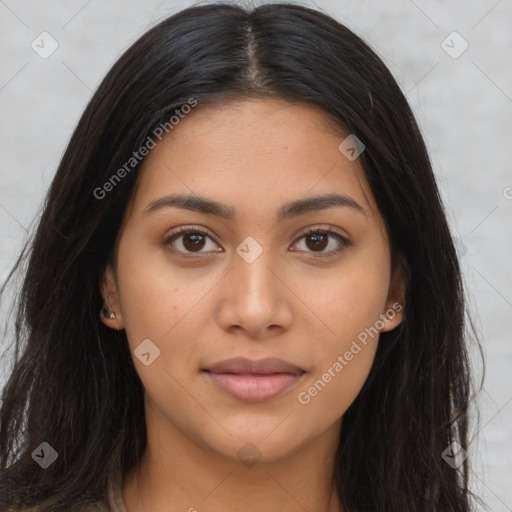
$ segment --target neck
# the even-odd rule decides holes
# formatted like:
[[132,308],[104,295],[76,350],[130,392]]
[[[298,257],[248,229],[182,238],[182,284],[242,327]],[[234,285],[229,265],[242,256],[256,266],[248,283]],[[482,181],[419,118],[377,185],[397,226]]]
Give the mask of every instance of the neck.
[[[224,512],[228,510],[243,510],[247,512],[260,512],[264,510],[279,510],[283,512],[303,512],[308,509],[323,512],[340,512],[339,498],[333,481],[335,449],[339,438],[340,423],[336,423],[318,439],[304,444],[288,456],[275,460],[263,458],[255,463],[248,459],[244,461],[215,452],[209,447],[200,446],[184,434],[171,428],[165,433],[155,428],[148,430],[148,443],[140,467],[126,475],[122,493],[127,512],[172,512],[176,511],[199,512]],[[247,453],[251,455],[251,449],[246,447]]]

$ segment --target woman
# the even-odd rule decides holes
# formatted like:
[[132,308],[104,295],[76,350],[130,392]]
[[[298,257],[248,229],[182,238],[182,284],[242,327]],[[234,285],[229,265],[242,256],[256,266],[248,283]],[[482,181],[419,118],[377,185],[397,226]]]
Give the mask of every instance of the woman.
[[112,510],[129,512],[181,510],[394,511],[471,511],[467,438],[471,383],[464,333],[464,296],[456,253],[425,146],[407,101],[382,61],[359,37],[325,14],[294,4],[267,4],[251,10],[219,4],[188,8],[147,31],[113,66],[84,112],[53,180],[30,252],[17,312],[16,346],[20,353],[3,394],[0,439],[0,509],[18,511]]

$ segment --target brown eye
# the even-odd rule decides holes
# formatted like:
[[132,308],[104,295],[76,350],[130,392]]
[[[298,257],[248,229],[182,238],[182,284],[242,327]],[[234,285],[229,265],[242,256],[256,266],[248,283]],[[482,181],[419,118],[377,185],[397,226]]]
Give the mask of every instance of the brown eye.
[[[305,239],[306,252],[319,253],[321,257],[333,255],[339,253],[344,248],[352,244],[351,242],[340,234],[330,230],[318,228],[315,228],[308,231],[301,236],[299,240]],[[331,249],[326,250],[330,245]],[[334,243],[330,242],[335,239]]]
[[[189,227],[191,228],[180,228],[175,232],[166,237],[163,243],[172,252],[187,257],[192,257],[194,253],[198,255],[222,251],[207,232],[197,228]],[[352,243],[340,234],[328,229],[315,228],[309,230],[300,237],[299,240],[305,239],[305,249],[298,249],[299,252],[303,252],[315,254],[319,257],[326,257],[335,255]],[[207,248],[210,241],[210,249]]]
[[327,247],[329,240],[329,235],[322,233],[314,233],[306,236],[306,243],[307,247],[315,251],[323,251]]
[[186,250],[193,251],[200,250],[204,247],[205,243],[205,239],[203,234],[195,233],[186,234],[182,235],[183,237],[182,243]]
[[[198,253],[198,254],[210,252],[212,251],[202,251],[207,245],[208,239],[216,245],[212,238],[204,231],[196,228],[180,228],[177,233],[173,233],[164,239],[164,244],[166,247],[170,246],[170,250],[175,253],[179,253],[186,257],[187,254]],[[213,249],[213,252],[220,252],[217,250]]]

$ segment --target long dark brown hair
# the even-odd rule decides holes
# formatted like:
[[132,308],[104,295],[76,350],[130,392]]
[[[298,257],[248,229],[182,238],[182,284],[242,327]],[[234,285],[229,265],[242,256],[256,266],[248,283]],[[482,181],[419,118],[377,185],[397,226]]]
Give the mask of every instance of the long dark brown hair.
[[[111,511],[124,474],[140,462],[146,443],[142,384],[134,368],[124,331],[114,331],[101,324],[98,314],[103,304],[98,284],[111,255],[128,204],[134,193],[139,163],[101,199],[97,191],[127,162],[153,130],[194,97],[200,107],[228,98],[276,98],[318,106],[340,126],[363,141],[366,149],[359,159],[388,230],[392,254],[405,256],[410,273],[401,328],[382,334],[375,361],[365,385],[345,415],[336,457],[335,481],[346,512],[463,512],[472,511],[468,460],[455,469],[441,455],[453,441],[468,450],[468,410],[475,388],[468,363],[465,303],[459,263],[425,145],[406,98],[380,58],[358,36],[326,14],[296,4],[265,4],[253,9],[224,4],[189,7],[150,29],[121,56],[101,83],[79,121],[52,182],[37,229],[7,279],[22,271],[23,285],[15,303],[14,364],[3,393],[0,428],[0,510],[25,510],[33,506],[42,512],[65,512],[98,504]],[[59,457],[46,471],[33,461],[32,452],[44,441],[57,449]]]

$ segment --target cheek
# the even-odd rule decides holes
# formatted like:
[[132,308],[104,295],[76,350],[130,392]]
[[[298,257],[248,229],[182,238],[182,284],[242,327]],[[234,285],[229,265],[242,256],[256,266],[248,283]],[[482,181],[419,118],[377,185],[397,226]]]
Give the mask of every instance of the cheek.
[[[305,418],[315,418],[319,425],[329,425],[340,419],[350,406],[361,390],[369,374],[375,355],[376,343],[365,346],[357,342],[353,345],[349,345],[349,350],[336,352],[340,357],[336,356],[321,370],[313,375],[297,394],[297,400]],[[351,353],[350,360],[346,357]]]
[[200,272],[171,265],[164,255],[153,247],[139,249],[134,243],[127,240],[124,246],[120,245],[118,264],[118,279],[120,294],[119,298],[126,332],[131,345],[139,340],[147,338],[154,339],[156,343],[164,345],[173,339],[173,334],[183,329],[186,324],[187,314],[193,310],[197,316],[197,310],[201,308],[201,300],[213,286],[215,279],[205,279]]
[[380,312],[378,297],[374,298],[376,305],[368,307],[362,296],[360,301],[356,293],[351,300],[342,300],[338,307],[323,311],[335,335],[330,332],[324,335],[315,346],[314,354],[315,366],[309,377],[297,392],[297,401],[304,410],[304,414],[309,417],[322,417],[321,424],[328,424],[337,420],[343,415],[360,392],[371,370],[378,344],[379,334],[375,324]]
[[[181,399],[181,407],[188,407],[190,397],[183,393],[182,385],[190,389],[190,380],[197,366],[197,355],[202,349],[196,332],[206,332],[207,326],[200,323],[209,321],[211,317],[206,310],[209,302],[204,299],[219,278],[205,279],[200,272],[192,270],[173,268],[162,255],[153,249],[138,248],[136,244],[127,240],[124,245],[120,245],[118,264],[118,279],[124,326],[136,370],[149,396],[161,397],[166,407],[177,407]],[[145,362],[138,355],[150,353]]]
[[318,291],[311,295],[311,307],[318,315],[325,328],[325,337],[329,342],[329,352],[341,350],[367,328],[374,326],[376,322],[385,311],[389,286],[389,275],[385,263],[381,267],[378,263],[366,264],[362,261],[354,259],[354,264],[348,265],[343,268]]
[[388,267],[374,263],[365,265],[361,263],[348,270],[330,282],[328,287],[314,298],[312,309],[319,312],[323,328],[314,349],[315,367],[311,375],[298,392],[297,399],[308,415],[314,412],[322,416],[326,422],[333,421],[342,416],[361,390],[373,364],[379,338],[380,316],[383,312],[386,304],[389,281],[389,275],[381,269]]

